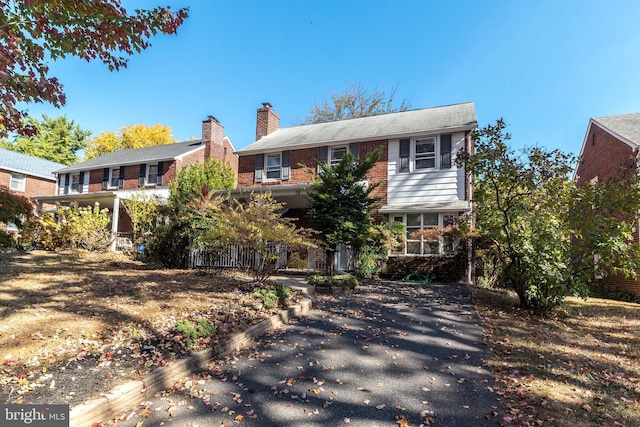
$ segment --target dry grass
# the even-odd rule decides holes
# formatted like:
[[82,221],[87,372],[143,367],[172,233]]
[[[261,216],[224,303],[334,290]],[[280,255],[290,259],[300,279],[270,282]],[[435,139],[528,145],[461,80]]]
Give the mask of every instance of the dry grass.
[[518,425],[525,426],[542,425],[582,427],[593,426],[640,426],[640,308],[637,304],[594,298],[586,300],[569,297],[559,313],[547,318],[533,316],[517,307],[517,299],[514,295],[472,287],[476,306],[483,320],[490,352],[490,364],[496,377],[495,392],[502,395],[506,417],[501,422],[507,426]]
[[[202,317],[215,327],[215,335],[199,340],[199,345],[206,346],[221,340],[234,331],[243,330],[276,312],[277,308],[267,309],[256,306],[257,300],[251,294],[255,284],[241,278],[191,271],[152,268],[140,262],[116,255],[78,255],[37,251],[30,253],[0,254],[0,386],[8,402],[28,401],[31,395],[42,394],[47,387],[53,388],[52,369],[73,361],[83,366],[73,368],[97,371],[98,367],[121,367],[120,371],[105,375],[122,377],[121,381],[141,375],[155,366],[161,366],[194,349],[185,345],[185,338],[175,330],[176,321],[187,319],[195,321]],[[90,390],[88,386],[76,393],[98,393],[105,390]],[[102,386],[111,387],[115,382],[107,381]]]

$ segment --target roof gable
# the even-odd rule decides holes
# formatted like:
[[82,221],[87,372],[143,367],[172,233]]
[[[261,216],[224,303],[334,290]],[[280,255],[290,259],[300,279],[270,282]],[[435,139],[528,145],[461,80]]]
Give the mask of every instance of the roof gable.
[[621,115],[609,116],[594,118],[591,120],[602,128],[609,131],[613,135],[627,143],[635,147],[640,145],[640,113],[622,114]]
[[283,148],[301,148],[329,144],[339,142],[353,142],[366,140],[385,139],[420,134],[437,133],[456,130],[469,130],[477,128],[477,121],[473,101],[460,104],[385,114],[367,117],[316,124],[282,128],[241,149],[236,153],[243,155],[282,149]]
[[108,167],[168,160],[172,160],[201,149],[204,149],[205,145],[202,140],[193,140],[184,142],[132,149],[116,151],[84,162],[57,170],[56,173],[65,173],[85,170],[98,169]]
[[55,181],[54,171],[66,167],[66,165],[47,160],[6,149],[0,148],[0,168],[8,170]]

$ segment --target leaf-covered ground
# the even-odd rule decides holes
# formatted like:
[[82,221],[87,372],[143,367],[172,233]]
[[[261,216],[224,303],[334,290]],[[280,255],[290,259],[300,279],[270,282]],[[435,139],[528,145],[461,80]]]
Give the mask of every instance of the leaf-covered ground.
[[484,362],[485,350],[482,331],[467,288],[459,284],[412,284],[395,282],[371,281],[356,288],[354,292],[335,295],[316,295],[311,314],[259,339],[253,347],[210,364],[208,369],[197,372],[102,425],[123,427],[166,426],[240,426],[255,427],[350,425],[356,427],[395,426],[468,427],[495,426],[501,418],[499,407],[501,396],[492,392],[493,379]]
[[[8,403],[66,403],[72,406],[110,389],[121,382],[139,378],[156,367],[164,365],[200,347],[210,346],[235,331],[241,331],[279,311],[262,307],[252,294],[255,285],[241,278],[202,272],[153,268],[125,257],[64,254],[37,251],[29,253],[0,254],[0,401]],[[216,329],[212,336],[199,339],[195,346],[188,346],[186,336],[175,328],[177,321],[190,320],[195,324],[199,319],[204,319]]]
[[477,309],[482,317],[489,349],[490,363],[497,380],[493,390],[504,397],[505,415],[500,423],[505,426],[556,426],[587,427],[595,426],[640,427],[640,308],[637,304],[594,298],[585,300],[569,297],[560,311],[548,318],[533,316],[517,307],[517,298],[513,295],[476,288],[472,288]]

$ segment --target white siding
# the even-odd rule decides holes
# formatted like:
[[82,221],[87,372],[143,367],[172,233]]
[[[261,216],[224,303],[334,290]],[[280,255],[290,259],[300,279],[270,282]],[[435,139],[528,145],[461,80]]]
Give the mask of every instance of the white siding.
[[[399,155],[399,140],[389,140],[388,185],[387,204],[392,205],[403,205],[444,202],[464,200],[464,189],[465,183],[463,170],[458,170],[454,163],[450,169],[441,169],[414,171],[407,173],[398,173]],[[452,162],[454,162],[456,153],[464,149],[465,137],[463,132],[452,134]],[[436,157],[439,158],[439,137]]]
[[60,181],[58,190],[58,194],[60,195],[64,194],[65,184],[66,175],[65,174],[61,174],[60,177]]
[[82,193],[89,193],[89,187],[90,175],[90,171],[85,171],[84,174],[82,186],[83,185],[82,191],[83,189]]

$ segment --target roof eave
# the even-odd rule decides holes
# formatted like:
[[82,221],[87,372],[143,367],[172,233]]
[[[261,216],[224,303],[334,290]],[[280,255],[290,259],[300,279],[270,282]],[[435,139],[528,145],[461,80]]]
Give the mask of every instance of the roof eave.
[[[339,139],[333,140],[325,140],[301,145],[297,145],[292,149],[304,149],[321,147],[330,144],[346,144],[358,142],[398,139],[411,136],[438,134],[449,132],[471,131],[477,128],[477,120],[468,124],[449,127],[444,127],[399,133],[362,138]],[[250,155],[273,152],[290,147],[289,145],[276,145],[271,147],[251,150],[240,149],[234,153],[239,156]]]

